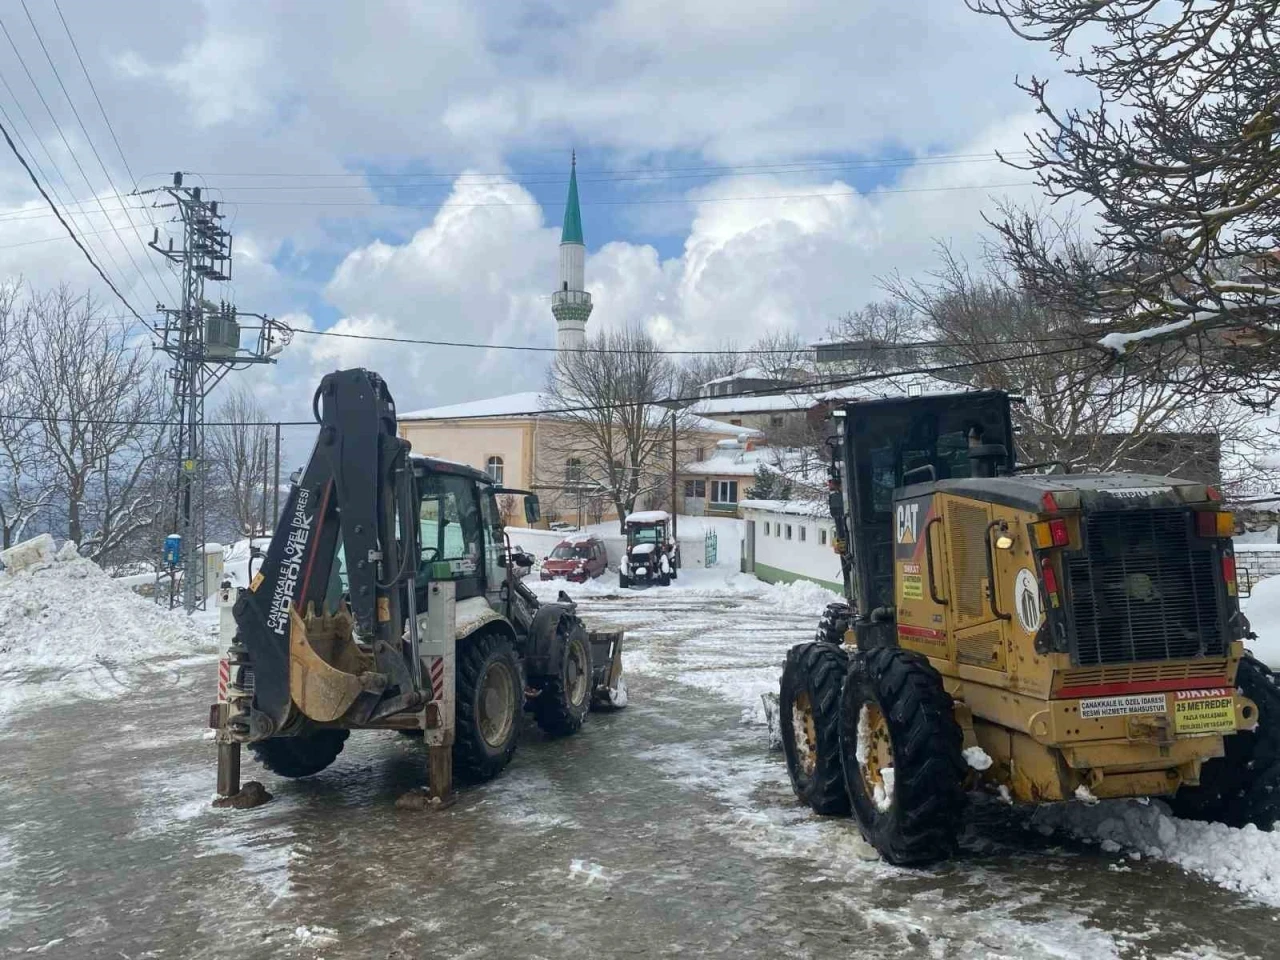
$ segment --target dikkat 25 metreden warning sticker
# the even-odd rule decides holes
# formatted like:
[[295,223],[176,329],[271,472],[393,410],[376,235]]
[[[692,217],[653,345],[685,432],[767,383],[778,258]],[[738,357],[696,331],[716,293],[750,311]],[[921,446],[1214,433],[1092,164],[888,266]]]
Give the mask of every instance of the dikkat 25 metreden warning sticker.
[[1213,688],[1211,689],[1177,691],[1175,695],[1174,714],[1175,734],[1193,734],[1230,732],[1235,730],[1234,692],[1228,688]]

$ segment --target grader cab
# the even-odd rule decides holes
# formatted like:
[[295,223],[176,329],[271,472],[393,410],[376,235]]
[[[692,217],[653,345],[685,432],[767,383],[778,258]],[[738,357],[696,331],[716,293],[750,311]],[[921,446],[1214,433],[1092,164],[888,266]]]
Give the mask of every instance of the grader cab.
[[853,813],[866,837],[892,863],[920,863],[947,857],[954,849],[967,789],[980,785],[1022,804],[1085,798],[1167,797],[1181,815],[1268,827],[1280,813],[1280,695],[1267,668],[1243,650],[1250,629],[1239,608],[1231,535],[1234,523],[1213,486],[1173,478],[1116,473],[1071,474],[1047,465],[1016,466],[1008,395],[988,391],[855,403],[835,412],[838,441],[831,496],[848,602],[827,608],[816,641],[791,648],[783,676],[780,703],[784,747],[794,789],[820,813]]

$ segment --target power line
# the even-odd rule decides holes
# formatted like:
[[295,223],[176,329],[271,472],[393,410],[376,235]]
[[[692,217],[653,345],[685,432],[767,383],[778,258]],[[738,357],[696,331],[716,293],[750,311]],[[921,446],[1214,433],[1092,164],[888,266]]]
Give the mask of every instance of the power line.
[[[29,246],[53,242],[64,242],[70,238],[64,235],[0,245],[0,250]],[[98,236],[113,232],[111,227],[94,231],[80,231],[80,236],[84,237],[93,236]]]
[[[564,186],[564,174],[549,174],[535,178],[518,175],[460,173],[451,175],[441,174],[404,174],[404,180],[388,184],[372,184],[367,181],[351,183],[279,184],[253,184],[235,185],[233,189],[243,191],[318,190],[366,190],[372,187],[391,188],[408,188],[442,186],[450,183],[482,186],[515,183],[524,186]],[[1000,159],[992,155],[981,160],[957,160],[935,161],[927,158],[916,162],[886,162],[863,166],[852,162],[778,169],[696,173],[675,173],[659,172],[626,176],[578,176],[579,183],[656,183],[689,179],[709,179],[725,177],[775,176],[803,173],[831,173],[849,169],[910,168],[993,161]],[[305,179],[307,175],[299,175],[299,179]]]
[[[784,394],[778,394],[776,389],[760,389],[741,391],[716,397],[686,396],[654,400],[626,401],[610,404],[588,404],[450,417],[436,417],[429,420],[476,420],[608,411],[629,407],[657,406],[673,402],[690,404],[695,413],[697,404],[706,400],[739,399],[767,396],[791,396],[810,405],[854,398],[823,398],[817,394],[822,392],[879,380],[888,380],[909,376],[927,375],[999,364],[1009,362],[1084,352],[1095,348],[1087,345],[997,357],[988,359],[863,374],[819,381]],[[0,419],[34,422],[63,423],[88,423],[106,425],[172,426],[172,422],[160,420],[149,421],[62,417],[53,417],[42,415],[0,414]],[[266,421],[230,421],[206,423],[206,427],[255,427],[279,425],[283,427],[317,427],[315,420]],[[956,383],[958,389],[965,384]]]
[[[146,244],[123,203],[123,198],[100,155],[82,119],[27,5],[27,0],[20,0],[21,5],[48,64],[79,126],[92,153],[104,175],[111,190],[120,201],[125,212],[125,217],[140,244]],[[155,301],[161,300],[142,268],[134,257],[129,246],[112,221],[107,218],[128,258]],[[72,156],[87,186],[94,193],[100,208],[102,203],[73,151]],[[172,297],[172,292],[160,274],[158,267],[152,260],[152,267],[156,270],[162,285]],[[59,133],[70,153],[71,147],[59,127]],[[107,211],[103,208],[104,217]]]
[[[598,183],[612,177],[625,178],[630,175],[685,173],[724,175],[739,171],[774,170],[793,172],[831,168],[871,168],[944,162],[977,162],[998,161],[1001,156],[994,153],[969,153],[965,154],[936,154],[919,157],[905,156],[882,158],[782,161],[751,164],[705,165],[685,167],[646,167],[592,171],[586,167],[580,167],[580,182],[590,176]],[[226,173],[222,172],[184,172],[216,178],[329,178],[398,179],[430,177],[449,179],[464,177],[539,177],[558,178],[553,182],[563,182],[563,170],[549,168],[535,171],[519,171],[389,172],[367,171],[322,172],[308,173],[295,171]],[[1011,152],[1010,156],[1027,154],[1025,150]]]
[[[82,56],[68,23],[57,0],[53,0],[54,6],[80,67],[86,82],[93,96],[103,120],[130,181],[134,180],[133,175],[118,138]],[[76,117],[85,133],[87,139],[105,174],[112,189],[123,203],[123,199],[111,176],[93,144],[77,112]],[[167,293],[172,293],[165,277],[155,262],[151,261],[153,269]],[[126,216],[139,242],[145,243],[133,222],[127,211]],[[154,217],[147,211],[148,221],[155,227]],[[28,10],[28,20],[32,19]],[[25,0],[23,0],[24,10],[26,9]],[[130,184],[136,187],[136,182]],[[72,108],[75,113],[74,103]]]
[[[717,197],[693,197],[614,199],[582,201],[584,207],[719,203],[842,198],[874,198],[881,195],[945,192],[1036,186],[1033,181],[908,188],[877,188],[864,192],[857,191],[819,192]],[[354,201],[338,200],[244,200],[226,196],[221,203],[239,206],[334,207],[372,207],[432,210],[450,208],[516,207],[559,208],[564,202],[516,201],[494,201],[464,202],[444,200],[430,203],[409,203],[390,200]],[[17,214],[6,217],[0,214],[0,221],[39,219],[45,214],[24,215]],[[93,201],[73,201],[72,205],[86,205]],[[139,195],[157,190],[138,191]]]
[[[458,341],[386,336],[299,328],[290,328],[294,334],[439,347],[549,353],[615,354],[632,352],[626,348],[585,347],[564,349],[553,346],[540,346],[520,344],[492,344],[468,341]],[[999,340],[946,342],[928,341],[864,344],[838,344],[843,349],[858,352],[871,352],[931,348],[953,348],[971,346],[1000,346],[1008,344],[1008,339]],[[674,350],[657,349],[651,352],[665,355],[682,356],[781,356],[811,352],[809,347],[793,348],[773,348]],[[1058,336],[1054,337],[1024,339],[1022,343],[1052,343],[1075,342],[1084,338],[1077,336]]]
[[[47,113],[67,152],[72,158],[91,193],[94,189],[51,108],[3,20],[0,18],[0,26],[28,80]],[[69,196],[72,192],[69,183],[28,118],[26,119],[37,141],[41,144],[53,168],[62,180]],[[118,273],[124,274],[108,243],[100,246]],[[94,199],[105,217],[110,220],[100,200],[95,194]]]
[[8,146],[25,170],[33,184],[51,208],[54,214],[85,257],[101,278],[134,318],[154,332],[154,327],[147,323],[111,280],[97,263],[70,225],[62,216],[9,134],[7,127],[0,125],[0,131]]

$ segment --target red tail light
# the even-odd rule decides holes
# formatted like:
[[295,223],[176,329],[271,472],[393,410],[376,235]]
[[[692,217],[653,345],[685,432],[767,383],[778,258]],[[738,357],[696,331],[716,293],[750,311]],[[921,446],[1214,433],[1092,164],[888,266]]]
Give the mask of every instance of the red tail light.
[[1062,519],[1049,520],[1049,528],[1052,538],[1052,542],[1055,547],[1068,545],[1070,541],[1070,536],[1068,526],[1066,520]]
[[1233,597],[1237,595],[1236,565],[1233,554],[1225,554],[1222,559],[1222,563],[1223,577],[1225,582],[1228,595]]
[[1220,502],[1222,499],[1221,493],[1214,486],[1206,486],[1205,491],[1207,499],[1211,501]]
[[1041,581],[1044,586],[1044,595],[1048,601],[1048,605],[1055,610],[1061,606],[1061,600],[1057,599],[1057,573],[1053,572],[1053,560],[1047,557],[1041,557]]
[[1042,497],[1042,505],[1045,512],[1058,512],[1059,508],[1053,495],[1051,492],[1045,492]]
[[1042,574],[1042,582],[1047,593],[1056,594],[1058,590],[1058,586],[1054,569],[1050,558],[1046,557],[1041,560]]

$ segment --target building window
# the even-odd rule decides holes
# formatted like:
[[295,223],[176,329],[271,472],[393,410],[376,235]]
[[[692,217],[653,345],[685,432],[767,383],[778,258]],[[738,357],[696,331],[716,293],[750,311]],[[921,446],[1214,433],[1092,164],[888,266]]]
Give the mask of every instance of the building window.
[[770,526],[769,522],[763,522],[763,535],[767,537],[770,531]]
[[580,460],[576,458],[571,458],[566,461],[565,474],[567,484],[580,484],[583,479],[583,473],[582,464]]
[[486,472],[493,482],[500,485],[504,483],[504,462],[502,457],[498,456],[492,456],[487,459],[486,466]]
[[826,528],[819,528],[819,542],[821,546],[825,546],[827,543],[827,532]]
[[784,419],[782,415],[775,415],[770,416],[770,425],[773,427],[780,427],[783,425]]
[[737,504],[738,500],[738,481],[717,480],[712,482],[712,494],[711,499],[713,503]]
[[706,480],[685,480],[685,498],[705,498],[706,494]]
[[731,419],[730,422],[731,425],[740,426],[742,425],[742,419]]
[[798,537],[799,541],[804,542],[806,541],[806,529],[807,529],[804,525],[800,525],[798,529]]
[[705,459],[705,448],[701,446],[695,448],[695,461],[701,461]]
[[786,523],[785,528],[785,540],[791,540],[793,531],[792,529],[792,525]]

